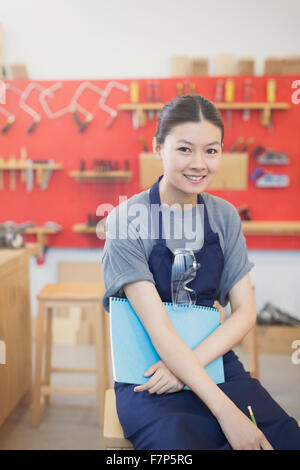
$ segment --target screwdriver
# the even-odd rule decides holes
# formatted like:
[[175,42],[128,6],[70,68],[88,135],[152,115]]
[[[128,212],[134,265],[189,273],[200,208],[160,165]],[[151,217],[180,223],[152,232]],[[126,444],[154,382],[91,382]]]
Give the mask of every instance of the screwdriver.
[[[244,101],[246,102],[250,101],[250,97],[251,89],[252,82],[251,79],[246,79],[244,85]],[[248,109],[244,109],[243,114],[243,119],[244,121],[248,121],[250,117],[250,110]]]
[[[273,79],[269,79],[267,82],[266,92],[267,96],[267,102],[270,103],[274,103],[276,100],[276,81]],[[274,129],[272,117],[271,110],[269,110],[269,131],[272,132],[273,132]]]
[[[136,104],[139,102],[139,87],[138,82],[134,82],[136,81],[130,83],[130,95],[131,103]],[[133,111],[132,120],[133,128],[135,129],[139,127],[138,116],[137,111]]]
[[[228,79],[225,83],[225,101],[228,103],[232,103],[234,100],[234,82],[232,79]],[[228,128],[231,128],[232,122],[232,109],[227,109],[226,116],[226,123]]]

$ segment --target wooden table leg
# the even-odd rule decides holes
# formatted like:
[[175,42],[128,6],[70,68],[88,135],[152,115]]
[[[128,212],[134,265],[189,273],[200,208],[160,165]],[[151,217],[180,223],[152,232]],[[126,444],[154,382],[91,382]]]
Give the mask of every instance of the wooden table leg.
[[[52,345],[52,319],[53,309],[49,307],[48,309],[47,307],[47,319],[46,340],[45,361],[45,378],[44,382],[46,386],[47,385],[50,386],[51,376],[51,367]],[[50,403],[50,394],[44,396],[45,400],[45,403]]]
[[95,316],[95,337],[96,353],[97,375],[98,401],[98,408],[99,426],[103,429],[104,421],[104,413],[105,391],[109,387],[108,378],[108,371],[107,354],[105,336],[105,330],[104,313],[102,307],[98,301],[94,308]]
[[38,315],[37,319],[36,338],[35,366],[35,376],[33,390],[33,399],[32,422],[32,426],[37,428],[40,424],[40,396],[42,377],[42,361],[43,351],[44,329],[44,303],[41,301],[39,301]]

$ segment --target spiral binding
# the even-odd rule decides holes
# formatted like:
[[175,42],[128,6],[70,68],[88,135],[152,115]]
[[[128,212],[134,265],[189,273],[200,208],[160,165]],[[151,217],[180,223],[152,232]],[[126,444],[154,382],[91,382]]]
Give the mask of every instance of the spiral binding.
[[[199,305],[194,305],[191,307],[196,308],[203,310],[218,311],[218,309],[214,307],[203,306]],[[123,302],[128,302],[128,299],[125,298],[111,297],[112,301]],[[172,302],[163,302],[164,305],[174,306]],[[188,305],[184,305],[184,304],[179,307],[180,308],[190,308],[190,306]]]

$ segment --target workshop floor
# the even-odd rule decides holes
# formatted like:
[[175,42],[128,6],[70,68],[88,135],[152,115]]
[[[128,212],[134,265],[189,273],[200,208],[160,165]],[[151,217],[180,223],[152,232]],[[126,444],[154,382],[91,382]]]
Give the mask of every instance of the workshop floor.
[[[39,428],[31,428],[31,409],[23,405],[18,405],[0,428],[0,450],[46,450],[50,449],[61,450],[103,450],[102,431],[97,424],[97,408],[95,396],[77,396],[57,395],[51,397],[51,404],[44,407],[41,416],[41,424]],[[259,362],[261,382],[279,404],[291,415],[300,420],[299,388],[300,378],[300,365],[293,365],[289,355],[261,355]],[[94,346],[90,345],[71,346],[55,345],[53,349],[53,364],[57,365],[94,367]],[[96,385],[95,376],[86,374],[82,375],[72,374],[52,374],[52,383],[56,385],[85,385],[92,386]],[[235,351],[247,370],[248,366],[248,356],[244,354],[240,347],[236,347]]]

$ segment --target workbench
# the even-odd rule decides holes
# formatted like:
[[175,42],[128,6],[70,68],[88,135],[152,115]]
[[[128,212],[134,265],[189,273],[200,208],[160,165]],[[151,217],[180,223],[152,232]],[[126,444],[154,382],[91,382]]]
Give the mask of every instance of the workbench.
[[0,426],[21,399],[29,405],[32,379],[31,330],[29,269],[30,256],[38,255],[40,248],[38,243],[27,244],[24,248],[16,249],[0,249],[0,338],[2,346],[5,345],[5,363],[0,363]]

